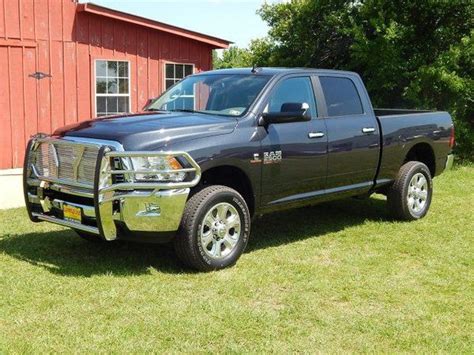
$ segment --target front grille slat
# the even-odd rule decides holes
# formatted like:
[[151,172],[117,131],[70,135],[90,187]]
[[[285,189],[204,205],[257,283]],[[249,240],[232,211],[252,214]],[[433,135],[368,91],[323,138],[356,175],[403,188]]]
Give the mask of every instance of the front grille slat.
[[99,147],[85,146],[75,142],[69,142],[61,141],[60,143],[52,141],[41,142],[35,153],[35,157],[29,160],[34,165],[37,172],[42,176],[61,180],[78,182],[93,187],[96,166]]

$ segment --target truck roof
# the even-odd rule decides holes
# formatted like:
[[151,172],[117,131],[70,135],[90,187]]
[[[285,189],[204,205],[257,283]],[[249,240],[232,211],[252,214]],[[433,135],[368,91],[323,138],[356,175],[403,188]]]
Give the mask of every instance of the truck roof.
[[[287,74],[302,73],[306,72],[311,73],[338,74],[345,74],[358,75],[354,72],[338,70],[321,69],[309,68],[298,68],[276,67],[257,67],[255,75],[262,75],[273,76],[281,74]],[[239,68],[221,69],[204,72],[196,75],[200,75],[204,74],[206,75],[223,74],[252,74],[252,68],[248,67],[249,68]]]

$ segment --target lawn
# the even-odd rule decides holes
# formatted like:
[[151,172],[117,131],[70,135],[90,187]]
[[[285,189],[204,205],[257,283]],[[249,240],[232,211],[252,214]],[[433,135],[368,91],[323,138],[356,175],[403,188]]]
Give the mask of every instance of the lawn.
[[214,273],[196,273],[185,269],[177,262],[171,247],[125,244],[95,245],[80,239],[70,230],[44,223],[36,224],[29,222],[23,209],[0,211],[0,352],[148,352],[155,351],[192,352],[198,350],[208,352],[373,352],[473,352],[474,274],[474,166],[463,166],[436,178],[433,204],[427,218],[416,222],[396,222],[388,217],[382,197],[376,196],[366,200],[350,199],[263,217],[255,222],[248,249],[235,267]]

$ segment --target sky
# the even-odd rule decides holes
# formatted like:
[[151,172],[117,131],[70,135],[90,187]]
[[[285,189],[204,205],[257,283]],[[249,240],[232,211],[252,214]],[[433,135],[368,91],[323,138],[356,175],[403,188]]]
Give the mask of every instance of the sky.
[[[83,0],[79,2],[90,2],[107,7],[148,18],[180,27],[228,40],[240,47],[246,47],[252,39],[259,38],[266,35],[268,28],[256,12],[265,1],[261,0],[146,0],[96,0],[88,1]],[[267,4],[282,0],[266,0]]]

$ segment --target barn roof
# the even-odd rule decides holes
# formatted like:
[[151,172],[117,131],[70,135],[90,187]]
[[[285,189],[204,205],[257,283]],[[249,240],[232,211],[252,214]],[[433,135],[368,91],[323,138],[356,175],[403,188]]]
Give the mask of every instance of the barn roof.
[[107,17],[118,20],[138,25],[157,30],[169,33],[208,44],[215,48],[227,49],[232,42],[219,38],[200,33],[164,23],[112,9],[91,3],[83,3],[78,5],[78,12],[85,12]]

